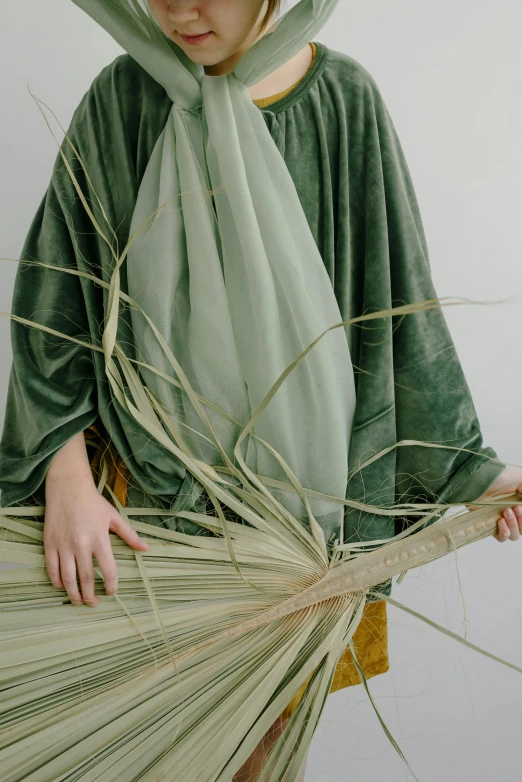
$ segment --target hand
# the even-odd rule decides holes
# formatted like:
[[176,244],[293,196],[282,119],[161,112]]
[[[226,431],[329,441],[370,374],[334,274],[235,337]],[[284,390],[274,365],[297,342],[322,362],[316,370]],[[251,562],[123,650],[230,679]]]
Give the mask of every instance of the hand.
[[[94,483],[56,480],[47,482],[44,528],[44,548],[47,572],[54,587],[66,590],[73,605],[81,605],[83,600],[93,608],[99,603],[94,593],[94,571],[92,557],[96,557],[105,582],[106,595],[113,595],[117,590],[117,569],[110,543],[109,531],[115,532],[133,548],[144,551],[148,550],[148,545],[106,499],[98,492]],[[81,595],[77,584],[76,569],[81,583]]]
[[[504,509],[498,523],[498,532],[492,536],[500,542],[504,542],[508,540],[514,541],[519,540],[522,534],[522,504],[509,507]],[[522,493],[522,481],[515,490],[519,493]]]
[[[521,496],[521,504],[504,508],[498,522],[498,531],[492,536],[499,542],[504,542],[508,540],[515,541],[519,540],[522,535],[522,471],[510,468],[506,468],[497,478],[484,494],[478,499],[484,499],[497,492],[501,494],[518,492]],[[469,506],[471,511],[480,506]]]

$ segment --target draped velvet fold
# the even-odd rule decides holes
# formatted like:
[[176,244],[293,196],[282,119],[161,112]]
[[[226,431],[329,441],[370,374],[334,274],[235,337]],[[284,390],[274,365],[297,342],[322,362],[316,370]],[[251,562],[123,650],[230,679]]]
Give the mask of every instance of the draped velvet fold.
[[[411,176],[392,119],[373,77],[357,61],[318,42],[316,60],[296,89],[263,110],[251,104],[247,112],[258,112],[291,178],[339,311],[323,314],[336,323],[368,312],[435,297],[426,240]],[[486,490],[505,466],[491,447],[484,447],[475,407],[442,310],[435,309],[403,317],[375,320],[329,332],[345,336],[353,367],[354,405],[347,465],[346,498],[389,506],[399,502],[472,502]],[[197,485],[178,460],[149,438],[113,398],[106,378],[103,354],[11,321],[13,355],[0,451],[0,501],[3,507],[45,498],[44,477],[52,457],[71,437],[95,422],[102,426],[126,464],[136,491],[157,508],[188,507],[197,499]],[[129,54],[122,54],[100,72],[80,102],[67,131],[89,171],[89,183],[66,140],[61,145],[92,205],[100,198],[121,250],[129,237],[141,185],[157,145],[172,116],[173,100],[163,85]],[[109,248],[96,234],[58,155],[51,180],[26,237],[21,261],[35,259],[96,274],[108,282],[115,264]],[[11,312],[99,346],[107,305],[107,290],[81,277],[21,262],[17,270]],[[400,530],[401,520],[346,508],[341,533],[345,542],[391,537]],[[127,308],[121,308],[117,340],[134,356],[135,321]],[[407,445],[395,448],[359,471],[361,463],[402,439],[426,441],[473,451]],[[129,291],[127,263],[121,267],[121,290]],[[347,430],[349,407],[338,425],[344,434]],[[403,524],[417,519],[413,514],[403,516]],[[310,447],[317,462],[326,455],[314,451]],[[243,78],[253,64],[245,61]]]

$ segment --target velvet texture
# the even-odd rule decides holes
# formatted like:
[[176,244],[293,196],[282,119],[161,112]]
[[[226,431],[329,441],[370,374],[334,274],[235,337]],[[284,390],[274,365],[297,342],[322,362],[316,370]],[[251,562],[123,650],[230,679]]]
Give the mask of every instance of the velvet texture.
[[[373,77],[355,60],[318,42],[315,62],[294,90],[267,108],[259,108],[288,167],[331,282],[343,319],[403,304],[436,297],[420,213],[411,177],[393,122]],[[349,347],[354,366],[357,398],[351,443],[346,498],[389,506],[397,502],[471,502],[483,494],[505,467],[491,447],[484,447],[476,411],[442,310],[436,309],[412,315],[375,320],[350,327]],[[103,354],[11,321],[13,357],[0,451],[1,506],[45,500],[45,473],[55,453],[78,432],[94,423],[103,428],[126,464],[135,483],[157,507],[170,508],[179,492],[189,490],[193,481],[182,465],[144,433],[111,396],[103,365]],[[141,178],[172,104],[164,89],[126,53],[102,69],[74,112],[68,133],[79,152],[116,235],[120,252],[125,244]],[[58,155],[50,183],[29,230],[21,257],[92,272],[108,281],[115,262],[107,245],[97,236]],[[21,263],[16,278],[11,312],[99,346],[107,292],[84,278]],[[419,516],[410,513],[399,519],[346,509],[344,542],[391,537]],[[426,441],[478,452],[411,446],[398,446],[357,473],[360,463],[404,438]],[[98,202],[66,140],[61,145],[93,207]],[[121,310],[118,339],[123,345],[131,336],[128,310]],[[133,453],[146,453],[145,469],[139,469]],[[127,291],[126,266],[121,266],[122,290]],[[391,581],[382,590],[391,594]]]

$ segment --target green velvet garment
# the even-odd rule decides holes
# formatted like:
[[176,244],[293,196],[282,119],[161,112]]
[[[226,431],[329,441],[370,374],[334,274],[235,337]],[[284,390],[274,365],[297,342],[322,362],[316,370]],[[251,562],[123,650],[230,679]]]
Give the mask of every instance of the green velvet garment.
[[[316,41],[318,55],[306,75],[290,93],[260,111],[288,167],[335,293],[343,319],[437,296],[432,281],[426,241],[411,177],[392,121],[374,78],[355,60]],[[491,447],[484,447],[474,405],[442,310],[434,309],[412,315],[374,320],[350,327],[349,346],[354,368],[357,396],[349,460],[347,498],[388,507],[399,502],[471,502],[481,496],[505,467]],[[104,428],[146,498],[159,507],[177,509],[176,497],[186,496],[193,482],[179,461],[148,436],[112,396],[105,374],[103,354],[11,321],[13,356],[0,452],[0,502],[3,507],[45,500],[45,473],[54,455],[71,438],[94,422]],[[173,104],[163,88],[126,53],[101,70],[77,108],[67,132],[88,169],[91,182],[117,238],[120,253],[125,245],[141,178]],[[21,257],[83,270],[109,280],[115,262],[109,248],[95,232],[59,155],[50,182],[28,233]],[[16,278],[11,312],[100,347],[107,291],[84,278],[21,262]],[[417,518],[413,513],[399,519],[346,509],[344,542],[392,537]],[[101,218],[94,192],[66,140],[61,145],[96,213]],[[358,467],[378,452],[406,439],[434,442],[475,452],[411,445],[396,447],[358,472]],[[118,339],[122,346],[132,341],[129,311],[121,308]],[[121,289],[127,292],[126,263],[121,268]]]

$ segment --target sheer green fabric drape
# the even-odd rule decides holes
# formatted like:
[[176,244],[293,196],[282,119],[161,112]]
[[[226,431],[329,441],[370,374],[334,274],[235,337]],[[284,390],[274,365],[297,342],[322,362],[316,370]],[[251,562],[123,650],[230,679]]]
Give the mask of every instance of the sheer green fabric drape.
[[[288,169],[247,89],[296,54],[328,19],[338,0],[301,0],[244,54],[231,74],[210,77],[161,32],[147,7],[125,0],[73,0],[111,34],[166,90],[173,103],[166,125],[155,146],[140,186],[130,232],[140,229],[127,258],[128,293],[151,318],[171,348],[194,389],[240,423],[240,427],[207,408],[206,412],[231,460],[240,429],[287,366],[326,329],[343,320],[329,278]],[[346,328],[338,328],[325,335],[281,385],[253,430],[282,456],[303,486],[344,499],[347,479],[349,447],[355,403],[355,386]],[[219,453],[185,392],[142,367],[141,374],[149,389],[157,396],[197,458],[214,465],[220,462]],[[162,349],[141,312],[131,310],[136,357],[167,373],[172,372]],[[280,464],[260,440],[249,438],[243,457],[252,472],[280,481],[289,482]],[[310,497],[310,508],[328,536],[341,527],[344,504]],[[274,489],[282,503],[298,517],[307,518],[306,509],[297,494]],[[157,209],[154,220],[145,221]]]

